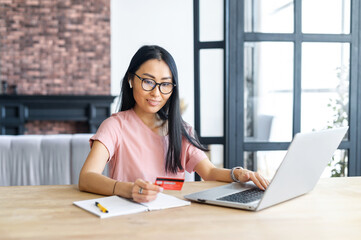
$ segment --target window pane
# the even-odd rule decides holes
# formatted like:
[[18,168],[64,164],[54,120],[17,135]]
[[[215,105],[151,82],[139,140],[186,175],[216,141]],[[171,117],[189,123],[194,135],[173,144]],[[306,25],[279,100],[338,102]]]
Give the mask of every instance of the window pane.
[[254,32],[277,33],[293,33],[293,18],[294,20],[293,14],[294,10],[293,1],[289,0],[245,0],[245,32]]
[[302,48],[302,92],[301,99],[301,131],[305,132],[309,131],[342,126],[348,126],[349,106],[349,63],[350,49],[348,43],[303,43]]
[[328,165],[324,171],[321,177],[346,177],[348,174],[348,152],[349,151],[340,149],[335,151],[335,153],[332,158]]
[[223,49],[206,49],[200,51],[200,85],[201,115],[201,131],[200,136],[204,137],[207,136],[211,136],[215,137],[219,136],[223,136],[223,118],[224,114],[223,110],[224,106],[224,83],[223,60]]
[[280,164],[285,156],[286,152],[287,151],[258,151],[256,152],[245,152],[244,155],[245,167],[249,166],[252,162],[255,162],[257,167],[256,171],[261,174],[266,178],[268,179],[272,179]]
[[209,151],[205,153],[209,159],[215,166],[219,168],[223,168],[224,164],[223,165],[224,159],[224,148],[223,144],[212,144],[208,146]]
[[199,27],[200,41],[222,41],[224,38],[224,29],[223,31],[224,25],[224,5],[223,0],[211,0],[213,1],[205,0],[199,0]]
[[245,124],[244,129],[245,137],[245,141],[289,141],[292,139],[293,85],[293,44],[286,42],[279,43],[273,42],[264,42],[256,43],[246,42],[245,47],[244,75],[245,80],[244,93],[244,120]]
[[350,0],[302,0],[302,31],[305,33],[318,33],[341,34],[350,34]]
[[[244,152],[244,160],[245,168],[247,168],[247,164],[250,165],[254,162],[256,162],[257,168],[257,172],[261,174],[268,179],[272,179],[285,156],[287,151],[259,151],[255,152]],[[342,177],[347,176],[348,172],[348,150],[336,150],[333,156],[328,165],[322,173],[321,177]]]
[[208,147],[210,151],[206,153],[209,159],[216,167],[223,168],[224,150],[224,146],[221,144],[211,144],[213,145],[208,145]]

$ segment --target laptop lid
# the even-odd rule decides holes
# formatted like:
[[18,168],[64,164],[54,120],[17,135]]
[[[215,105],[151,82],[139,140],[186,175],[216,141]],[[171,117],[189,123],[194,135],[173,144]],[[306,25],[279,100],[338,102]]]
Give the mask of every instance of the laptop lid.
[[260,202],[256,210],[260,210],[281,202],[291,199],[304,194],[312,190],[317,183],[328,163],[331,159],[335,151],[339,145],[348,129],[348,127],[341,127],[343,128],[330,129],[306,133],[300,133],[296,134],[288,150],[284,159],[280,165],[263,197]]
[[343,128],[331,129],[307,133],[300,133],[296,134],[283,160],[275,174],[269,186],[260,201],[250,203],[250,204],[222,201],[217,199],[224,196],[248,189],[255,185],[251,183],[242,184],[233,183],[199,192],[194,193],[184,196],[186,198],[190,200],[217,205],[244,209],[253,210],[260,210],[274,205],[307,193],[313,189],[321,175],[341,141],[347,131],[348,127],[341,127]]

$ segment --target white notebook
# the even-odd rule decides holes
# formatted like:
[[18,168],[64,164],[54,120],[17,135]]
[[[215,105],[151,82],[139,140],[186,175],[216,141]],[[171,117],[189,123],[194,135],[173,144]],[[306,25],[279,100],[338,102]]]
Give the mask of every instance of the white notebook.
[[[186,206],[192,204],[188,201],[184,201],[173,196],[161,193],[158,193],[157,199],[151,202],[143,203],[137,203],[127,199],[116,196],[112,196],[100,198],[73,202],[73,204],[98,216],[101,218],[113,217],[114,216],[124,215],[148,211],[158,210],[177,207]],[[99,203],[108,210],[108,214],[103,212],[95,205],[95,201]]]

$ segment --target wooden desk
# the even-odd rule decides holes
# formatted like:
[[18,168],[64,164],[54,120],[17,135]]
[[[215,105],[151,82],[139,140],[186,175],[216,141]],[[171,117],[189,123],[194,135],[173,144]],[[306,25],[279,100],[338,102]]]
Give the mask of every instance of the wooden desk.
[[[147,212],[104,219],[99,218],[73,205],[73,201],[96,198],[100,195],[80,192],[75,185],[57,186],[30,186],[0,187],[0,239],[115,239],[221,239],[321,239],[361,239],[361,177],[355,178],[343,178],[321,179],[313,191],[303,196],[276,206],[258,212],[254,212],[194,203],[189,206],[158,211]],[[219,182],[194,182],[185,184],[181,192],[164,191],[166,193],[181,197],[186,194],[211,187],[223,185]]]

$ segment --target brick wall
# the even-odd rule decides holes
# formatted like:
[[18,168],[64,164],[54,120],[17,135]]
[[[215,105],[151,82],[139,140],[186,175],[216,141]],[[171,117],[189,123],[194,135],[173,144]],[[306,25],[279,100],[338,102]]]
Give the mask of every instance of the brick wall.
[[67,122],[55,121],[32,121],[25,124],[25,130],[26,128],[25,134],[66,134],[85,133],[89,133],[89,127],[87,123],[85,122],[79,122],[71,121]]
[[8,86],[16,85],[19,94],[88,94],[105,95],[110,94],[110,0],[72,0],[0,0],[0,79],[8,83]]
[[[0,0],[0,79],[7,82],[8,88],[7,94],[12,94],[14,84],[18,94],[33,95],[31,94],[50,95],[66,94],[75,95],[110,95],[110,0]],[[62,124],[45,122],[41,124],[35,122],[27,124],[28,133],[46,133],[45,129],[40,129],[41,125],[49,127],[48,133],[59,133],[74,132],[78,127],[77,123]]]

